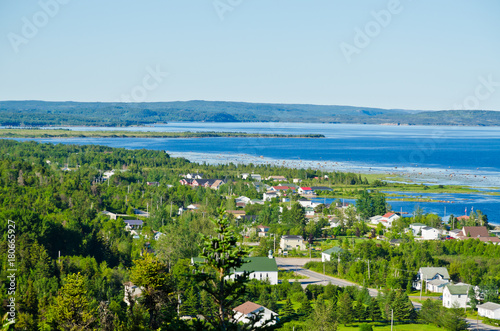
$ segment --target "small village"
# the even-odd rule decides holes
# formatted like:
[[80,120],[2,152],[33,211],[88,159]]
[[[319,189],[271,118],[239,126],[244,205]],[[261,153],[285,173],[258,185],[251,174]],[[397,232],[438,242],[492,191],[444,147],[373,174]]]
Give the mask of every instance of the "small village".
[[[225,214],[240,231],[241,240],[239,244],[255,248],[265,246],[267,256],[251,256],[227,278],[233,280],[248,272],[248,278],[270,285],[279,285],[282,281],[278,274],[288,269],[305,289],[311,284],[328,285],[335,275],[325,275],[325,264],[345,259],[356,241],[384,242],[395,248],[410,241],[420,242],[427,241],[477,240],[494,245],[500,244],[499,230],[492,230],[486,226],[464,226],[457,228],[437,223],[435,227],[419,222],[415,222],[402,226],[403,219],[410,219],[409,215],[387,210],[383,215],[374,215],[363,220],[355,205],[338,200],[330,205],[324,204],[318,194],[333,191],[331,187],[323,185],[313,186],[300,186],[302,179],[293,178],[290,184],[285,176],[269,176],[265,178],[258,174],[242,173],[240,179],[255,187],[263,198],[259,199],[242,196],[236,196],[230,192],[225,196],[226,200],[232,200],[233,209],[226,209]],[[439,300],[445,309],[470,308],[477,311],[477,316],[500,321],[500,303],[488,302],[482,288],[476,285],[453,281],[446,267],[428,266],[419,268],[406,291],[419,293],[415,297],[431,297]],[[145,238],[147,251],[154,254],[151,242],[160,240],[164,233],[150,230],[151,236],[142,231],[151,212],[133,208],[134,215],[120,215],[105,211],[102,213],[113,219],[123,217],[126,231],[136,239]],[[250,322],[257,316],[262,317],[259,323],[273,322],[279,319],[280,314],[258,303],[248,301],[233,309],[236,322],[245,324]],[[293,205],[301,211],[305,228],[316,228],[306,238],[301,234],[283,234],[283,229],[280,225],[283,212],[292,210]],[[181,176],[179,184],[195,189],[200,187],[216,191],[228,183],[228,179],[206,179],[202,173],[189,173]],[[252,212],[251,205],[275,204],[279,210],[277,223],[266,225],[262,224],[260,215]],[[300,259],[324,265],[322,274],[304,268],[304,264],[290,266],[286,259]],[[204,204],[190,203],[173,211],[179,217],[186,213],[204,213]],[[124,302],[130,304],[130,298],[138,299],[143,291],[131,282],[126,282]],[[470,215],[461,215],[453,219],[458,224],[469,224]],[[190,259],[191,266],[204,265],[205,258],[194,256]],[[402,235],[395,236],[392,230],[397,226]],[[372,296],[377,296],[377,288],[369,289]],[[414,302],[415,309],[421,309],[421,304]],[[156,181],[147,185],[160,185]],[[368,276],[371,271],[368,260]]]

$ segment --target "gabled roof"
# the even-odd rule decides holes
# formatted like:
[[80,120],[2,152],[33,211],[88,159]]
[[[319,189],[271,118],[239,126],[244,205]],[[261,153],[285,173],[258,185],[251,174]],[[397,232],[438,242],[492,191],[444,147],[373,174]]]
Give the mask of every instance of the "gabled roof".
[[426,230],[426,231],[430,230],[434,230],[435,228],[427,226],[426,226],[422,228],[422,230]]
[[235,269],[236,272],[241,272],[245,271],[252,272],[271,272],[278,271],[276,260],[274,258],[264,257],[250,257],[245,259],[245,263],[240,267]]
[[303,237],[299,235],[284,235],[283,234],[282,239],[284,239],[299,240],[303,240]]
[[425,227],[426,225],[427,224],[419,223],[412,223],[411,225],[410,223],[410,228],[411,226],[416,227]]
[[[473,238],[482,237],[489,237],[489,233],[486,227],[484,226],[477,226],[473,227],[463,227],[462,231],[464,236]],[[469,235],[470,233],[470,237]]]
[[301,187],[301,189],[305,191],[309,191],[312,190],[311,187]]
[[433,285],[440,287],[446,284],[449,284],[450,282],[446,280],[436,279],[434,280],[432,280],[427,283]]
[[422,274],[424,279],[430,279],[434,278],[435,275],[438,274],[442,275],[444,279],[450,279],[450,277],[448,271],[446,267],[422,267],[421,266],[420,271]]
[[397,215],[394,213],[389,212],[383,215],[384,218],[389,218],[393,216],[393,215]]
[[321,252],[328,255],[343,253],[341,252],[345,251],[341,248],[342,247],[336,246]]
[[258,311],[264,308],[263,307],[263,306],[257,304],[250,301],[248,301],[234,308],[233,311],[239,312],[245,315]]
[[468,285],[448,285],[445,287],[447,287],[451,295],[467,295],[470,287],[472,286]]
[[141,220],[124,220],[124,224],[125,223],[128,225],[138,225],[142,226],[143,225],[143,221]]
[[499,309],[500,309],[500,304],[495,303],[491,302],[487,302],[483,304],[477,306],[477,308],[480,308],[488,310],[495,311]]

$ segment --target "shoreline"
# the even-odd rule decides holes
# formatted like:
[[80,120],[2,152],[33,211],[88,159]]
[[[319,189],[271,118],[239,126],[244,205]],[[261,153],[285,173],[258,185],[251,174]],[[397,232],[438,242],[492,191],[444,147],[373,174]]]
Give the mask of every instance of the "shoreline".
[[289,138],[318,139],[325,138],[324,134],[277,134],[234,132],[221,132],[211,131],[193,132],[189,131],[179,132],[138,131],[121,131],[115,130],[75,131],[67,129],[0,129],[0,138],[39,139],[49,139],[54,138],[58,139],[65,138],[69,139],[74,138]]

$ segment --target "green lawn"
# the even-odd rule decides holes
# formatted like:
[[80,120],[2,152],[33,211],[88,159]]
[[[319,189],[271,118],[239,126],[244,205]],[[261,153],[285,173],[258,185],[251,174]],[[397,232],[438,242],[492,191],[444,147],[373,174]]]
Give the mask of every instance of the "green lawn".
[[[438,327],[434,325],[424,324],[394,324],[393,329],[395,331],[431,331],[438,330],[442,331],[443,329]],[[385,325],[377,323],[368,323],[373,325],[373,330],[382,331],[391,331],[391,325],[389,324]],[[343,325],[339,325],[337,331],[347,330],[358,330],[361,323],[357,323],[346,327]]]

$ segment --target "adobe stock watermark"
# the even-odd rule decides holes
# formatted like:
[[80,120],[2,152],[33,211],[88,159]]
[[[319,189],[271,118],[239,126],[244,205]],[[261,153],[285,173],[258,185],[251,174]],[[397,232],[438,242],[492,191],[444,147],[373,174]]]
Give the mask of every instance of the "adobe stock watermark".
[[213,0],[212,4],[220,20],[223,21],[225,17],[226,14],[231,12],[236,8],[241,5],[244,1],[245,0]]
[[142,83],[132,87],[129,93],[125,93],[121,94],[119,99],[115,102],[137,102],[145,102],[147,99],[149,93],[159,87],[160,85],[168,75],[168,72],[162,71],[160,65],[156,65],[154,69],[148,65],[146,68],[146,73],[142,79]]
[[40,9],[29,18],[24,15],[21,19],[22,25],[20,30],[20,34],[12,32],[8,33],[7,37],[14,52],[18,53],[20,49],[20,46],[28,44],[30,40],[36,37],[41,29],[45,27],[49,22],[53,18],[58,14],[62,5],[68,4],[71,0],[40,0],[38,3]]
[[493,81],[493,75],[489,74],[486,78],[480,75],[478,78],[479,83],[475,87],[473,94],[467,96],[463,99],[461,103],[454,104],[453,109],[456,110],[480,110],[481,101],[484,101],[490,98],[496,91],[500,86],[500,81]]
[[373,39],[379,36],[383,30],[391,24],[394,16],[399,14],[403,11],[403,7],[399,0],[389,0],[387,4],[386,9],[382,9],[378,11],[371,11],[370,15],[373,19],[366,23],[363,28],[355,27],[354,31],[354,35],[352,43],[342,42],[339,46],[344,57],[348,64],[351,63],[354,55],[359,55],[361,51],[370,45]]
[[7,304],[7,324],[10,325],[15,323],[16,313],[16,292],[17,286],[16,275],[17,271],[16,262],[16,228],[15,221],[8,220],[7,241],[8,239],[7,260],[7,277],[6,288],[8,297]]

